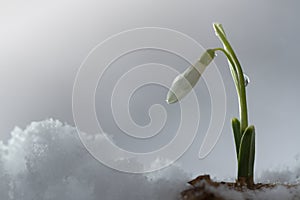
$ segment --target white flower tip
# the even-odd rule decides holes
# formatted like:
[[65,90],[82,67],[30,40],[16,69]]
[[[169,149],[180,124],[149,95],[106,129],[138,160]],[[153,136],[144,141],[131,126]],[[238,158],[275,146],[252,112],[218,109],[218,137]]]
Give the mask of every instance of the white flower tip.
[[171,91],[169,91],[167,95],[167,97],[166,101],[168,104],[172,104],[177,102],[178,100],[175,94]]

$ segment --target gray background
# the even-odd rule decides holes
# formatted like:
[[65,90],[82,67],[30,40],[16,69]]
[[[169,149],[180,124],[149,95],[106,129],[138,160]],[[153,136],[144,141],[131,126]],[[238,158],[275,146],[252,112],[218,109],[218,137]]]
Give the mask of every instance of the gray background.
[[[257,134],[256,172],[261,173],[264,169],[292,166],[300,153],[299,142],[300,136],[297,126],[300,121],[298,104],[300,97],[298,92],[299,78],[298,49],[300,30],[298,24],[300,2],[295,0],[285,1],[232,1],[134,1],[69,1],[65,0],[43,1],[15,1],[1,0],[0,5],[0,138],[5,141],[10,137],[10,133],[15,126],[25,128],[30,122],[42,120],[51,117],[73,125],[71,103],[72,87],[76,73],[82,61],[93,47],[111,35],[132,28],[148,26],[164,27],[180,31],[190,36],[207,48],[221,46],[212,29],[212,22],[219,22],[223,24],[229,38],[251,82],[247,88],[250,122],[256,126]],[[210,114],[210,101],[204,82],[200,81],[196,88],[197,94],[201,93],[201,121],[198,136],[188,152],[178,161],[185,170],[194,174],[209,173],[219,178],[234,177],[236,164],[233,140],[229,124],[231,118],[238,115],[236,94],[224,55],[219,55],[215,61],[224,78],[228,101],[227,106],[228,113],[224,129],[217,146],[205,160],[197,160],[198,151],[208,125]],[[165,136],[159,143],[154,141],[138,146],[141,152],[156,148],[172,137],[173,130],[178,126],[178,107],[164,105],[166,89],[148,85],[135,94],[130,105],[133,118],[140,124],[147,124],[149,120],[147,110],[152,103],[162,103],[170,114],[164,132]],[[188,66],[185,62],[171,55],[167,55],[157,51],[136,52],[132,57],[124,58],[123,63],[133,64],[146,62],[156,58],[163,63],[168,63],[178,69],[182,69],[181,65]],[[107,129],[116,135],[116,141],[122,146],[133,146],[122,135],[112,122],[106,122]],[[101,112],[101,96],[105,94],[97,94],[98,103],[97,112]],[[117,72],[118,62],[113,69]],[[153,94],[148,97],[142,94]]]

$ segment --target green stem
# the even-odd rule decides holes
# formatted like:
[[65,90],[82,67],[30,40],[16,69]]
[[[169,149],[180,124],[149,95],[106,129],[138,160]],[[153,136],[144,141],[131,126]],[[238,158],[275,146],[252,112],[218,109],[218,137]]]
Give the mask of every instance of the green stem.
[[247,107],[246,94],[244,78],[243,72],[240,64],[235,53],[232,48],[225,35],[225,33],[221,25],[219,24],[214,24],[214,27],[218,37],[219,37],[223,44],[225,49],[228,51],[229,57],[231,57],[235,65],[238,75],[238,85],[235,86],[239,89],[238,93],[239,103],[240,112],[241,128],[241,132],[244,132],[248,125]]
[[225,49],[221,48],[215,48],[214,51],[220,51],[224,53],[227,58],[228,59],[231,73],[236,87],[237,94],[239,97],[240,93],[239,82],[237,68],[236,70],[235,64],[228,52]]

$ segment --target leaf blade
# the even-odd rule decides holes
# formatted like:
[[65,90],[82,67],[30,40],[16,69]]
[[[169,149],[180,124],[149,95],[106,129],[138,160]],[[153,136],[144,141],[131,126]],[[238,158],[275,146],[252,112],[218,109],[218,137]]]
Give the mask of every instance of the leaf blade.
[[[241,139],[240,147],[239,151],[238,168],[238,177],[244,177],[248,178],[249,177],[249,167],[250,155],[251,147],[254,131],[254,126],[248,126],[244,132]],[[250,173],[251,174],[253,174],[254,173]]]
[[232,128],[234,136],[235,143],[236,149],[237,160],[239,157],[239,151],[241,139],[242,135],[240,129],[240,122],[237,118],[233,118],[232,121]]

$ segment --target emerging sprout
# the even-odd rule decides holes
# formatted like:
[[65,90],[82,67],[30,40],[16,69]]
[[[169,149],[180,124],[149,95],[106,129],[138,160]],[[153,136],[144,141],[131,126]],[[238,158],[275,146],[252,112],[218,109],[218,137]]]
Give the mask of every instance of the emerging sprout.
[[255,148],[255,129],[253,125],[248,126],[246,91],[245,87],[249,82],[249,78],[244,74],[236,55],[227,39],[225,32],[221,24],[214,23],[213,26],[216,34],[222,43],[224,48],[219,48],[209,49],[205,51],[199,60],[194,66],[191,66],[175,78],[167,95],[167,103],[174,103],[180,100],[190,92],[197,82],[207,66],[211,63],[215,56],[215,51],[220,51],[224,53],[227,58],[232,76],[234,81],[239,101],[239,105],[240,121],[236,118],[232,118],[232,126],[235,143],[238,166],[237,181],[241,183],[246,183],[249,188],[254,184],[253,177],[254,166]]

